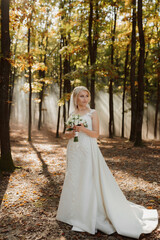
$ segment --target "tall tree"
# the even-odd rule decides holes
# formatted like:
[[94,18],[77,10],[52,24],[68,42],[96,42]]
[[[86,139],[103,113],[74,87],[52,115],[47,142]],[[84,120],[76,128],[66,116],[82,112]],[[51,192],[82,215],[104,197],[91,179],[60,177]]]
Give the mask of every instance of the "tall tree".
[[[155,116],[154,131],[154,137],[157,138],[157,131],[158,115],[159,111],[160,99],[160,52],[158,58],[158,64],[159,62],[158,67],[157,71],[158,69],[157,73],[158,72],[157,76],[158,74],[157,79],[158,77],[157,82],[157,96],[156,103]],[[160,50],[159,51],[159,47],[158,49],[158,53]],[[159,44],[157,45],[160,45],[160,44]]]
[[[42,87],[40,92],[39,95],[40,102],[39,103],[39,114],[38,125],[38,129],[39,131],[41,127],[42,111],[42,107],[44,95],[45,86],[45,82],[44,79],[46,74],[45,69],[43,70],[39,70],[39,76],[41,80],[42,84]],[[46,40],[45,53],[43,57],[44,58],[43,61],[45,67],[46,65],[47,54],[48,40],[48,36],[47,34]],[[47,30],[48,28],[48,24],[46,24]],[[43,37],[42,40],[43,42]]]
[[129,48],[129,44],[127,44],[126,54],[125,63],[125,68],[124,70],[125,74],[123,82],[123,89],[122,104],[122,130],[121,137],[124,138],[124,123],[125,107],[125,99],[126,87],[126,83],[128,75],[128,62]]
[[11,154],[10,142],[9,121],[9,107],[8,100],[9,80],[10,68],[11,68],[9,60],[10,56],[10,46],[9,25],[9,0],[1,0],[1,49],[0,70],[0,107],[1,111],[0,124],[0,131],[1,151],[0,166],[0,170],[13,171],[15,167],[14,166]]
[[[61,37],[64,49],[65,47],[66,49],[69,45],[71,37],[70,35],[70,31],[67,30],[67,26],[64,26],[68,24],[70,27],[71,9],[71,1],[68,2],[68,9],[67,6],[67,2],[63,0],[61,0],[60,3],[60,8],[63,9],[63,13],[61,16]],[[64,100],[63,111],[64,125],[63,134],[65,131],[66,126],[65,124],[67,116],[66,113],[67,113],[66,108],[66,101],[65,97],[71,92],[71,85],[70,78],[68,78],[67,74],[71,71],[70,62],[70,56],[66,51],[63,56],[63,58],[61,58],[63,69],[62,71],[63,73],[64,78],[62,79],[64,80],[63,85],[63,94]],[[69,111],[69,101],[68,103],[68,113]],[[61,89],[61,86],[60,87]]]
[[[32,62],[32,58],[30,52],[30,46],[31,40],[30,42],[31,36],[31,27],[29,23],[28,32],[28,58],[29,70],[28,68],[29,72],[29,110],[28,108],[29,112],[28,128],[28,141],[31,141],[31,135],[32,119],[32,77],[31,70]],[[31,24],[31,20],[30,18],[30,22]]]
[[131,48],[131,66],[130,75],[131,93],[131,124],[130,137],[130,141],[134,141],[135,137],[136,119],[136,104],[135,87],[135,78],[136,60],[136,0],[133,0],[132,3],[132,31]]
[[[88,45],[90,61],[90,64],[92,68],[91,71],[91,82],[90,86],[91,94],[91,108],[95,108],[95,99],[94,101],[95,95],[95,65],[97,57],[97,50],[99,34],[98,30],[99,12],[98,13],[99,8],[98,4],[98,0],[95,1],[95,8],[94,6],[94,2],[93,0],[89,0],[89,17],[88,34]],[[95,15],[94,17],[94,13],[95,11]]]
[[29,83],[29,107],[28,112],[29,110],[28,128],[28,141],[31,141],[31,137],[32,123],[32,73],[33,57],[31,51],[31,37],[32,21],[34,9],[33,0],[31,0],[28,5],[28,14],[27,19],[28,35],[28,42],[27,46],[28,54],[28,71],[29,75],[28,79]]
[[[111,75],[109,82],[109,137],[112,138],[114,134],[114,117],[113,100],[113,78]],[[115,6],[113,7],[114,11],[114,15],[113,26],[111,32],[111,39],[112,37],[111,46],[111,65],[113,69],[114,63],[114,48],[115,36],[116,30],[117,14],[117,7]]]
[[[59,60],[60,68],[60,73],[59,80],[60,78],[60,83],[59,86],[60,84],[59,89],[59,97],[61,100],[62,94],[62,58],[60,53],[60,62]],[[60,114],[61,106],[59,106],[58,109],[58,114],[57,123],[56,138],[60,137],[59,136],[59,132],[60,118]],[[60,50],[61,48],[61,40],[60,42]]]
[[134,145],[136,146],[140,146],[142,143],[142,125],[143,121],[144,103],[144,66],[145,48],[145,43],[143,26],[142,11],[142,0],[138,0],[138,21],[139,39],[140,45],[139,52],[138,71],[138,86],[137,105],[137,113],[136,130],[135,141]]

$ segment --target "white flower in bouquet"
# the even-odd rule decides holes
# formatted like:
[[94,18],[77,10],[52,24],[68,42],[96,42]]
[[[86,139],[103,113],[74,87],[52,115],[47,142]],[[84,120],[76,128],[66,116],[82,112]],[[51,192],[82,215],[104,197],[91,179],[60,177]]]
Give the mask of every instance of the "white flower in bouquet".
[[[85,126],[83,127],[88,127],[87,121],[83,120],[80,116],[81,115],[73,114],[75,115],[71,115],[68,119],[66,123],[67,129],[65,130],[70,131],[72,131],[75,125],[76,126],[83,124]],[[76,134],[74,138],[74,142],[78,142],[78,132],[76,132]]]

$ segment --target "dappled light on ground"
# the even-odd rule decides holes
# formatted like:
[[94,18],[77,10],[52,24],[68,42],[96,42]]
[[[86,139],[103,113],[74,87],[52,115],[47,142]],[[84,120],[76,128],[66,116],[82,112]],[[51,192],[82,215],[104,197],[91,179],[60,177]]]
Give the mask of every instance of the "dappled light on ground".
[[[1,205],[0,212],[0,240],[9,239],[26,239],[32,240],[44,239],[48,240],[95,239],[112,239],[99,231],[95,236],[85,233],[78,233],[71,231],[71,226],[59,222],[55,219],[60,195],[62,188],[65,174],[66,162],[66,152],[67,140],[62,138],[56,139],[54,134],[51,130],[32,131],[32,143],[27,142],[27,131],[24,129],[14,129],[11,133],[12,153],[15,165],[22,167],[15,170],[12,174],[6,173],[1,174],[0,179],[1,183],[0,200]],[[143,148],[134,148],[132,143],[125,139],[117,138],[109,139],[105,137],[100,137],[98,143],[101,149],[103,155],[116,180],[120,186],[127,198],[129,200],[142,205],[148,208],[159,208],[160,198],[159,194],[160,190],[159,184],[160,180],[159,174],[160,166],[159,158],[160,148],[160,143],[155,141],[150,141],[145,143]],[[153,240],[160,239],[160,233],[158,227],[150,236],[146,235],[144,239]],[[119,236],[117,233],[112,236],[113,240],[119,239],[123,240],[132,239]]]

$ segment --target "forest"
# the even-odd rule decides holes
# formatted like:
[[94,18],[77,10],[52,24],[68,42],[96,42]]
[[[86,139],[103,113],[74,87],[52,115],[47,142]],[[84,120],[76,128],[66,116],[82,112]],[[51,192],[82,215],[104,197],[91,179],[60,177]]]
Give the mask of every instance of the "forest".
[[[149,209],[159,209],[160,198],[159,191],[160,122],[160,7],[159,0],[59,0],[1,0],[0,11],[1,15],[0,36],[0,165],[0,239],[28,239],[32,240],[45,239],[51,240],[80,239],[98,239],[129,240],[133,238],[123,237],[116,233],[111,238],[99,232],[94,236],[84,233],[71,233],[69,226],[56,222],[56,213],[65,174],[66,164],[65,160],[67,140],[63,137],[66,130],[66,122],[69,115],[70,97],[73,89],[77,86],[86,86],[91,94],[90,108],[97,110],[100,122],[100,136],[97,140],[98,144],[107,163],[118,183],[128,199]],[[160,239],[160,231],[158,227],[152,234],[141,238],[151,240]]]
[[[32,105],[36,103],[38,116],[37,127],[40,130],[45,121],[43,116],[46,109],[43,106],[47,93],[48,89],[56,89],[56,93],[58,101],[56,112],[53,113],[56,115],[56,137],[59,137],[60,127],[60,121],[64,124],[62,131],[65,132],[65,123],[68,116],[69,100],[73,88],[78,85],[84,85],[91,91],[91,109],[96,107],[95,101],[96,95],[102,91],[108,94],[108,122],[106,122],[110,139],[115,135],[115,110],[114,95],[120,96],[121,106],[121,114],[120,132],[121,137],[125,137],[125,116],[129,111],[130,117],[130,127],[129,140],[134,142],[135,147],[142,145],[142,130],[144,113],[149,107],[150,103],[154,109],[152,113],[152,122],[148,122],[147,124],[153,125],[153,134],[155,139],[159,139],[160,135],[159,123],[160,81],[160,41],[159,19],[160,17],[158,1],[129,1],[100,1],[96,0],[80,1],[76,1],[72,0],[64,1],[25,0],[21,1],[18,0],[6,1],[1,0],[1,39],[0,102],[1,120],[0,124],[1,130],[1,157],[0,166],[7,167],[9,161],[12,169],[10,147],[9,124],[15,102],[13,96],[15,87],[19,80],[23,78],[23,84],[22,89],[28,96],[22,108],[27,107],[28,140],[31,141],[32,126],[34,124]],[[49,94],[54,94],[50,90]]]

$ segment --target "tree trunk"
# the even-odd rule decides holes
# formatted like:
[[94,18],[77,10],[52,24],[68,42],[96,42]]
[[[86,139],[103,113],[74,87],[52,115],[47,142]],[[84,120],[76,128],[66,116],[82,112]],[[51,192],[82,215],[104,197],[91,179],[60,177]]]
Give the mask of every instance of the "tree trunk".
[[32,88],[31,81],[32,83],[31,76],[31,62],[30,47],[30,26],[28,29],[28,55],[29,61],[28,59],[29,65],[29,114],[28,129],[28,141],[31,141],[31,135],[32,119],[32,101],[31,103],[32,99]]
[[11,73],[10,80],[11,78],[10,82],[9,86],[10,84],[9,91],[9,120],[10,118],[12,104],[13,94],[14,89],[14,85],[16,73],[16,69],[14,66],[13,73],[12,75]]
[[[42,88],[39,95],[40,102],[39,105],[39,115],[38,126],[38,130],[40,130],[41,126],[42,111],[43,99],[45,87],[45,83],[46,82],[42,81]],[[48,35],[47,34],[46,41],[45,48],[45,52],[43,62],[46,67],[47,52],[48,46]],[[47,9],[47,13],[46,24],[47,33],[48,34],[49,23],[48,21],[49,13],[49,9]],[[42,78],[44,80],[46,72],[45,73],[45,69],[44,71],[40,70],[39,73],[40,78]],[[42,42],[41,45],[44,46],[43,43],[44,38],[42,38]]]
[[[42,111],[43,98],[44,94],[45,87],[45,83],[43,80],[42,84],[42,88],[39,94],[40,103],[39,104],[39,115],[38,126],[38,130],[40,130],[41,126]],[[45,75],[45,71],[40,70],[39,73],[40,79],[41,77],[44,81]],[[44,59],[44,65],[46,65],[46,55],[45,53]],[[45,52],[47,51],[47,46],[48,44],[46,46]],[[46,41],[47,41],[47,44],[48,42],[48,37]]]
[[[68,56],[66,56],[64,60],[63,67],[64,78],[64,82],[63,93],[65,97],[66,93],[70,93],[71,91],[71,86],[70,79],[68,79],[68,76],[66,79],[65,75],[70,72],[70,62],[68,58]],[[64,128],[63,133],[65,133],[66,126],[65,124],[67,117],[66,105],[66,101],[65,100],[63,107],[63,112],[64,124]],[[63,38],[64,46],[67,46],[68,44],[67,40],[65,39],[67,38]],[[68,113],[69,111],[69,102],[68,104]]]
[[[61,100],[62,94],[62,62],[61,53],[60,55],[60,80],[59,93],[59,97]],[[60,137],[59,136],[59,132],[60,118],[60,112],[61,108],[59,105],[58,110],[58,114],[57,125],[56,138]],[[61,45],[60,48],[61,50]]]
[[13,171],[15,168],[12,158],[11,153],[10,142],[9,121],[9,109],[8,100],[9,80],[9,76],[11,67],[9,61],[6,59],[10,57],[10,46],[9,25],[9,0],[1,0],[1,49],[0,70],[0,107],[1,111],[0,124],[0,129],[1,135],[0,133],[1,148],[0,169],[0,170],[5,171]]
[[135,140],[135,136],[136,120],[136,105],[135,88],[135,78],[136,60],[136,0],[133,0],[132,4],[133,4],[132,12],[133,10],[132,19],[132,33],[131,50],[131,68],[130,75],[131,93],[131,124],[130,137],[130,141],[134,141]]
[[[91,67],[93,64],[93,51],[92,40],[93,42],[92,38],[92,34],[93,22],[93,0],[90,0],[89,3],[90,8],[89,17],[89,28],[88,45],[89,51],[90,61]],[[90,88],[91,92],[91,108],[95,108],[95,104],[94,99],[95,98],[94,93],[95,92],[94,89],[94,77],[92,77],[92,72],[91,75],[91,90]]]
[[94,110],[95,106],[95,74],[94,70],[91,74],[91,84],[90,88],[91,94],[91,104],[90,102],[91,108],[93,108]]
[[99,18],[98,9],[99,8],[98,4],[98,0],[96,0],[95,9],[95,14],[94,26],[93,28],[93,24],[94,4],[93,6],[94,2],[95,1],[91,0],[89,2],[90,13],[89,14],[89,20],[88,37],[88,45],[90,61],[90,65],[92,66],[91,75],[91,82],[90,86],[91,94],[91,108],[95,108],[95,69],[94,69],[97,57],[97,50],[99,34],[98,31],[98,22]]
[[[112,138],[114,134],[114,117],[113,100],[113,79],[114,78],[110,77],[109,86],[109,137]],[[113,68],[114,65],[114,46],[115,38],[116,26],[117,14],[115,6],[114,9],[114,25],[112,31],[112,36],[111,53],[111,64]]]
[[122,132],[121,137],[124,138],[124,121],[125,107],[125,94],[126,86],[126,82],[128,75],[128,66],[127,68],[128,64],[128,57],[129,49],[129,45],[128,43],[126,52],[125,67],[125,75],[123,85],[123,89],[122,104]]
[[112,138],[114,134],[114,121],[113,117],[114,119],[113,114],[113,80],[114,79],[110,78],[109,85],[109,137]]
[[88,54],[86,63],[87,67],[87,71],[86,82],[86,86],[88,90],[89,88],[89,56]]
[[[154,137],[157,138],[157,133],[158,117],[159,110],[160,100],[160,55],[159,51],[160,47],[160,43],[158,41],[158,47],[157,45],[158,53],[158,58],[159,62],[158,60],[157,76],[158,80],[157,78],[157,96],[156,105],[155,116],[154,131]],[[159,30],[157,25],[157,27],[157,38],[158,36]],[[160,126],[159,129],[160,131]]]
[[160,101],[160,70],[159,72],[160,69],[158,69],[158,77],[157,90],[157,94],[156,107],[155,116],[154,131],[154,138],[157,138],[157,130],[158,116]]
[[148,111],[149,113],[148,109],[149,105],[147,101],[146,114],[146,139],[148,139],[149,125],[149,114]]
[[142,143],[142,125],[143,121],[144,103],[144,66],[145,48],[145,43],[143,27],[142,18],[142,0],[138,0],[138,22],[139,36],[140,46],[139,53],[140,51],[138,66],[138,87],[137,106],[137,112],[136,131],[135,141],[134,145],[136,146],[140,146]]

